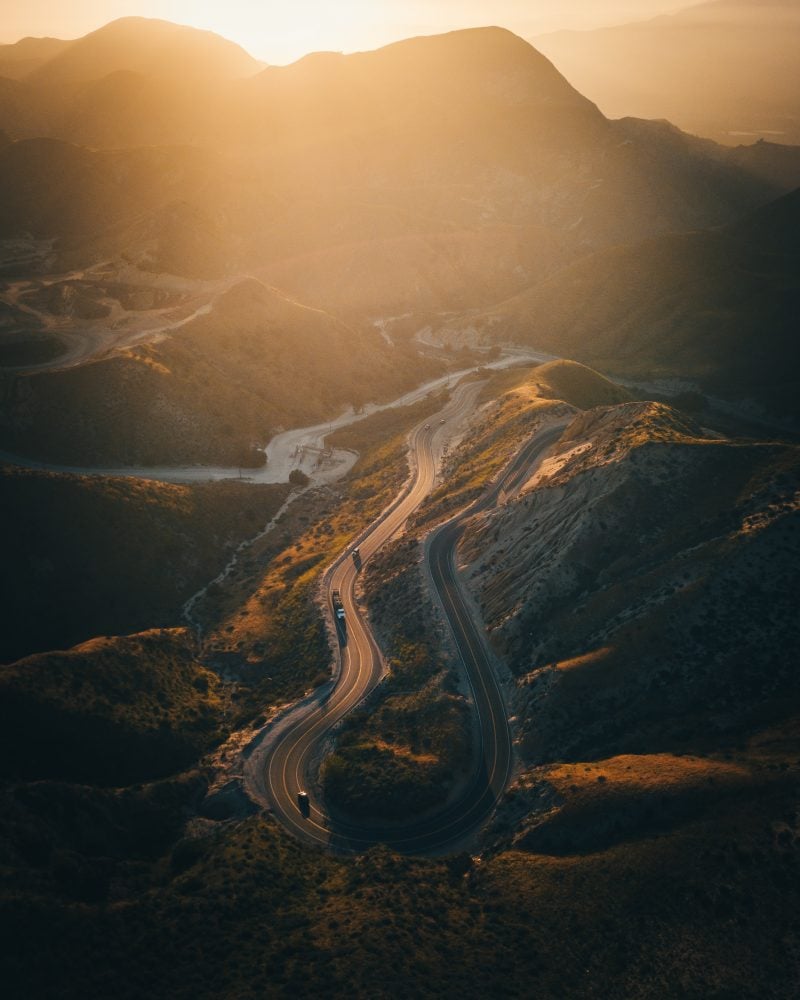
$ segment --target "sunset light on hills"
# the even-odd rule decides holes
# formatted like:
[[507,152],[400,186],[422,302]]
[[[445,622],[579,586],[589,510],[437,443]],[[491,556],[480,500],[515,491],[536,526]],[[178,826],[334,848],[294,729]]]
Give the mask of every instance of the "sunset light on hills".
[[4,1000],[782,1000],[796,997],[800,948],[800,7],[788,0],[446,0],[252,0],[0,0],[0,916],[0,994]]
[[240,44],[256,58],[274,64],[286,64],[312,51],[355,51],[374,48],[403,38],[486,24],[500,24],[524,36],[566,28],[592,28],[674,10],[671,0],[506,0],[344,0],[340,4],[324,0],[226,0],[74,0],[70,4],[54,5],[48,0],[4,0],[0,29],[0,42],[12,42],[29,35],[53,35],[67,39],[86,34],[113,19],[132,15],[163,19],[215,32]]

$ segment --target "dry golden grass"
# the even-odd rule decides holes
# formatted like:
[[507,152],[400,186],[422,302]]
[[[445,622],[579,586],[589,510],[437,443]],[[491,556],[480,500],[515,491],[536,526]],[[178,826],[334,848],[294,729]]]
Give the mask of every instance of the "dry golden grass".
[[522,777],[519,788],[532,797],[533,810],[522,822],[522,831],[515,839],[517,844],[535,853],[557,854],[583,853],[603,849],[614,843],[640,838],[713,813],[723,801],[749,792],[765,779],[749,762],[692,756],[677,756],[663,753],[642,755],[627,754],[605,760],[554,765],[535,769]]
[[556,664],[558,670],[566,672],[593,666],[602,662],[613,652],[611,648],[607,646],[567,660],[561,661]]
[[636,796],[648,791],[678,794],[705,787],[709,784],[731,787],[752,781],[752,771],[744,765],[706,758],[665,754],[647,755],[623,755],[603,761],[556,765],[545,768],[542,772],[548,782],[559,792],[577,804],[583,804],[615,794]]
[[424,753],[415,752],[410,745],[389,742],[380,738],[372,740],[372,744],[379,750],[389,752],[395,756],[409,760],[418,765],[427,765],[436,766],[440,761],[439,755],[428,752]]

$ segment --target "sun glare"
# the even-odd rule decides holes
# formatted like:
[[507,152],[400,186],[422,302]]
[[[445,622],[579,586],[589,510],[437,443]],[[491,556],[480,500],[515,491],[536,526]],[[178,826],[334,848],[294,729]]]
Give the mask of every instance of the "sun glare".
[[355,51],[375,48],[412,35],[429,34],[488,24],[500,24],[526,37],[563,28],[588,28],[632,18],[645,18],[675,7],[667,0],[539,0],[535,4],[528,0],[341,0],[337,4],[327,0],[266,0],[228,0],[222,4],[217,0],[154,0],[134,6],[154,8],[146,14],[213,31],[239,43],[255,57],[273,63],[289,63],[312,51]]
[[77,38],[121,17],[136,16],[163,19],[215,32],[240,44],[254,57],[275,64],[289,63],[312,51],[330,50],[348,52],[376,48],[405,37],[497,23],[525,37],[565,28],[589,28],[664,12],[676,5],[668,0],[576,0],[428,0],[299,0],[224,0],[74,0],[69,4],[53,5],[51,0],[1,0],[0,42],[13,42],[26,35]]
[[215,32],[235,41],[256,57],[272,63],[289,63],[312,51],[347,51],[378,46],[403,35],[407,19],[398,20],[392,16],[396,5],[357,0],[332,4],[325,0],[304,0],[294,3],[244,3],[222,4],[214,0],[199,3],[186,0],[171,0],[164,4],[164,18]]

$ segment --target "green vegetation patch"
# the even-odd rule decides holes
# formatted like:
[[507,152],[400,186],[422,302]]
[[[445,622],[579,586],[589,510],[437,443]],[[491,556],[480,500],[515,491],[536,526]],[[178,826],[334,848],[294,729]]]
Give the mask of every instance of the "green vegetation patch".
[[559,360],[542,365],[534,371],[529,384],[538,388],[542,397],[562,400],[582,410],[586,410],[599,406],[614,405],[630,401],[632,397],[628,391],[592,369],[573,361]]
[[452,694],[444,693],[434,685],[432,690],[423,689],[414,696],[386,696],[373,712],[353,714],[338,739],[336,751],[327,758],[323,767],[323,783],[326,796],[330,802],[353,816],[409,820],[446,800],[457,776],[463,777],[469,754],[467,710],[463,700]]
[[98,638],[67,651],[38,654],[0,669],[0,738],[3,775],[12,777],[49,778],[107,785],[121,785],[172,774],[188,766],[220,739],[223,705],[220,680],[197,662],[186,630],[154,631],[126,637]]

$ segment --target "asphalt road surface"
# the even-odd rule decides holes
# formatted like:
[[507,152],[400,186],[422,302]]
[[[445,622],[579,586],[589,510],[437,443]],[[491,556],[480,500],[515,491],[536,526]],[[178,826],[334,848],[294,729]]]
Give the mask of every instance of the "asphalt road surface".
[[[501,495],[507,495],[527,478],[533,465],[562,432],[562,426],[545,430],[523,447],[501,477],[477,502],[432,533],[425,550],[431,579],[449,623],[470,684],[479,721],[479,737],[474,769],[457,800],[423,817],[399,824],[351,822],[330,815],[314,795],[313,772],[333,726],[353,709],[374,689],[385,671],[381,651],[355,605],[354,588],[359,569],[349,549],[326,576],[326,591],[330,602],[333,589],[339,590],[345,611],[345,628],[338,627],[341,652],[341,670],[332,691],[321,699],[305,700],[283,719],[278,736],[272,744],[263,770],[257,777],[259,789],[270,800],[275,816],[288,830],[302,840],[342,852],[359,851],[382,842],[403,853],[440,854],[455,850],[487,819],[502,794],[510,774],[512,757],[511,740],[504,702],[488,658],[485,640],[464,602],[457,581],[454,552],[466,518],[495,505]],[[383,514],[359,540],[360,566],[397,533],[435,485],[436,457],[446,428],[439,423],[463,416],[474,404],[480,384],[461,385],[443,412],[412,432],[410,443],[417,467],[410,486],[393,507]],[[302,789],[308,792],[308,803],[301,809],[297,796]]]

